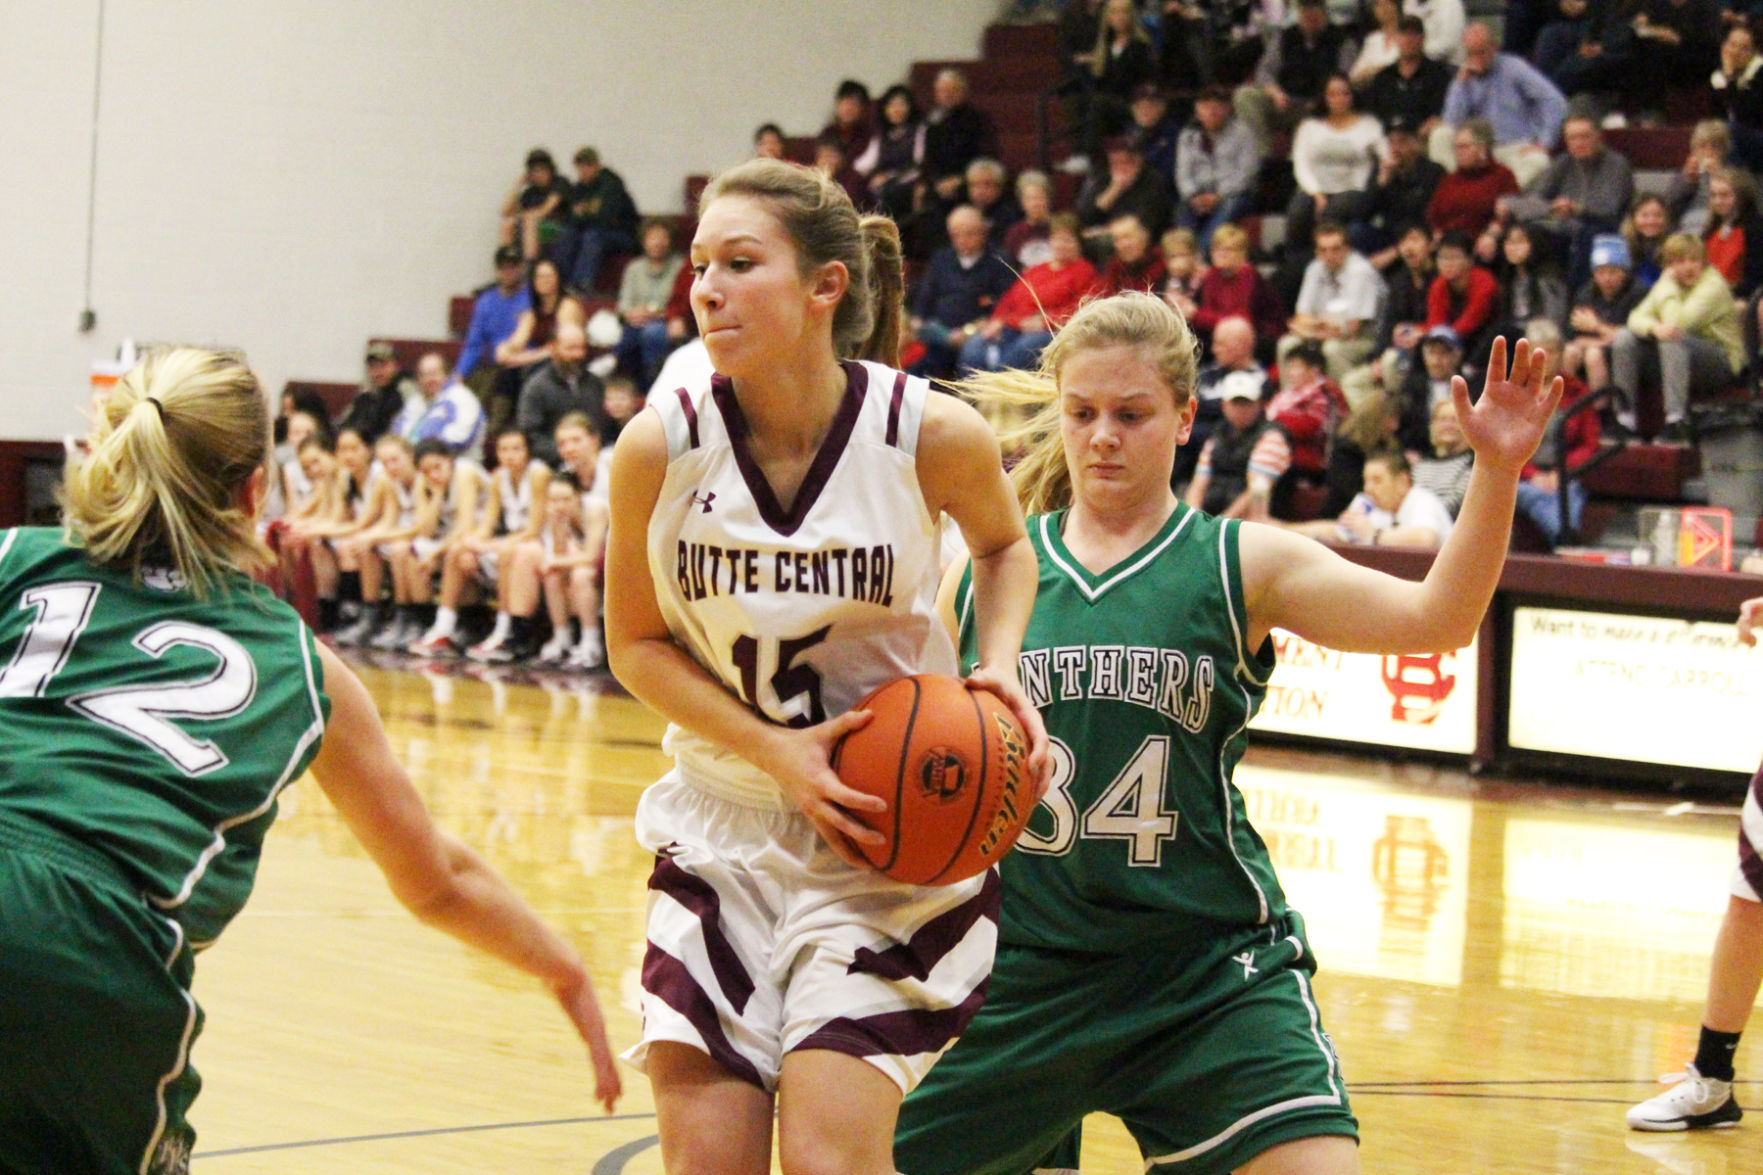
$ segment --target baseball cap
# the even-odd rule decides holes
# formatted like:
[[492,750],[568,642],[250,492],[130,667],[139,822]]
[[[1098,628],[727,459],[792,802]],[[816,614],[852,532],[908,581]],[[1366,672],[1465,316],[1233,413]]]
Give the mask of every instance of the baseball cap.
[[1627,270],[1633,266],[1629,250],[1623,237],[1618,234],[1601,234],[1594,237],[1590,254],[1590,263],[1593,268],[1604,266],[1617,266]]
[[383,341],[378,341],[368,344],[365,355],[365,361],[369,362],[380,361],[390,361],[395,359],[395,351],[391,343]]
[[1463,346],[1461,337],[1455,329],[1449,325],[1441,323],[1430,328],[1422,339],[1423,343],[1434,342],[1442,342],[1457,350],[1461,351]]
[[501,247],[496,250],[494,256],[494,263],[497,268],[507,265],[518,265],[523,263],[524,259],[521,251],[518,247],[510,245]]
[[1235,371],[1227,375],[1219,382],[1219,397],[1224,400],[1244,400],[1258,402],[1262,399],[1264,385],[1262,376],[1254,372],[1246,371]]
[[1386,125],[1386,134],[1402,133],[1416,136],[1419,132],[1418,124],[1410,117],[1398,114],[1390,118]]

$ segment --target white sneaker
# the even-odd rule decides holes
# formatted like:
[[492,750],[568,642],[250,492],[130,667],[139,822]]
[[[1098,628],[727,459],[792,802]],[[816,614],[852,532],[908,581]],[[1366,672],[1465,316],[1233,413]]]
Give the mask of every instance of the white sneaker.
[[1653,1132],[1673,1132],[1697,1129],[1724,1129],[1736,1125],[1743,1114],[1732,1094],[1732,1083],[1702,1076],[1690,1063],[1682,1075],[1671,1075],[1676,1084],[1652,1098],[1630,1109],[1625,1116],[1631,1129]]
[[506,643],[505,636],[493,634],[491,636],[469,647],[466,651],[466,657],[474,661],[485,662],[495,660],[496,656]]
[[543,664],[552,664],[564,661],[573,648],[569,633],[565,630],[557,633],[540,648],[536,656],[536,662]]
[[570,654],[565,663],[569,668],[583,670],[595,670],[601,668],[606,661],[600,640],[584,638]]

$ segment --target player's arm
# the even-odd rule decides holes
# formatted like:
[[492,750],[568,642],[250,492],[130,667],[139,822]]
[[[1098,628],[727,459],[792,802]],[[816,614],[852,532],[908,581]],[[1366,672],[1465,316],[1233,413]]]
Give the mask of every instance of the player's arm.
[[1763,624],[1763,596],[1743,601],[1737,623],[1738,637],[1743,644],[1754,647],[1757,643],[1755,629]]
[[1502,338],[1493,345],[1484,395],[1471,407],[1463,379],[1454,377],[1452,388],[1460,420],[1477,457],[1458,521],[1422,582],[1405,581],[1349,562],[1334,552],[1299,535],[1273,527],[1243,524],[1240,534],[1240,557],[1251,648],[1257,648],[1273,627],[1285,628],[1317,643],[1343,651],[1381,653],[1451,651],[1472,641],[1503,569],[1521,468],[1534,452],[1563,392],[1560,378],[1544,388],[1545,355],[1520,339],[1508,380],[1506,376],[1506,344]]
[[545,510],[543,506],[552,474],[548,466],[535,460],[529,467],[527,478],[531,485],[530,500],[535,504],[522,531],[508,537],[516,542],[538,538],[544,522]]
[[1041,780],[1048,764],[1046,730],[1019,685],[1017,664],[1034,604],[1039,570],[1013,486],[1005,474],[995,433],[976,409],[950,396],[934,395],[926,398],[916,458],[919,480],[933,518],[945,510],[960,527],[971,557],[977,645],[976,668],[970,679],[994,691],[1009,704],[1030,740],[1029,768]]
[[395,897],[422,921],[541,979],[548,985],[588,1046],[595,1074],[595,1098],[610,1112],[621,1092],[621,1082],[589,976],[576,950],[532,911],[499,874],[468,846],[436,827],[391,748],[371,697],[352,672],[324,645],[317,646],[332,707],[321,749],[312,764],[313,775],[384,875]]
[[850,841],[879,845],[885,838],[854,820],[848,810],[885,811],[885,802],[845,786],[831,769],[827,757],[841,735],[867,724],[870,712],[854,710],[807,729],[793,729],[768,722],[733,695],[673,639],[657,599],[647,553],[648,532],[667,469],[667,444],[660,416],[647,409],[626,426],[614,450],[607,544],[604,616],[608,665],[621,684],[634,696],[671,721],[734,752],[768,774],[844,860],[857,866],[864,863]]
[[961,556],[952,561],[941,580],[936,599],[936,610],[952,640],[959,648],[959,586],[969,563],[968,557]]

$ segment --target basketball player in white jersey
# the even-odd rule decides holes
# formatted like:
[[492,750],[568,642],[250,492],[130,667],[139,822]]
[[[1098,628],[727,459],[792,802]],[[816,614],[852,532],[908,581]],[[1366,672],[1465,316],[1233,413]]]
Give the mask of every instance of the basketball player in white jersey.
[[952,647],[933,610],[942,514],[959,521],[984,583],[976,683],[1005,697],[1031,736],[1031,768],[1043,772],[1045,732],[1017,686],[1015,663],[1034,592],[1033,557],[991,433],[976,412],[885,365],[846,356],[893,356],[899,334],[900,263],[897,231],[883,218],[861,221],[842,191],[814,172],[762,158],[728,171],[708,188],[692,249],[694,313],[718,375],[654,395],[615,446],[606,600],[607,651],[620,682],[672,722],[665,743],[677,766],[644,794],[637,817],[638,840],[656,853],[643,977],[644,1042],[629,1055],[653,1084],[664,1164],[668,1170],[768,1175],[774,1110],[784,1172],[892,1175],[891,1137],[900,1100],[971,1017],[982,996],[996,934],[995,874],[940,888],[897,884],[864,866],[854,845],[880,840],[852,816],[886,806],[841,784],[826,762],[834,741],[868,720],[850,707],[873,688],[907,673],[955,670]]
[[497,591],[498,605],[495,626],[488,638],[472,649],[481,652],[497,647],[511,634],[511,618],[503,606],[499,575],[502,561],[521,543],[536,537],[543,520],[543,502],[551,470],[541,462],[532,460],[524,433],[510,426],[496,435],[497,468],[490,478],[489,502],[476,530],[449,552],[444,564],[441,593],[435,622],[411,647],[412,652],[429,654],[453,650],[458,608],[466,599],[467,590],[477,583]]
[[[360,575],[363,609],[359,622],[334,634],[338,644],[366,644],[377,638],[381,630],[392,623],[393,611],[382,606],[381,596],[385,586],[388,552],[414,535],[416,472],[412,445],[405,437],[387,433],[374,444],[375,468],[370,476],[361,515],[361,529],[350,535],[332,540],[340,565],[353,565]],[[398,596],[395,584],[394,606],[408,602]]]

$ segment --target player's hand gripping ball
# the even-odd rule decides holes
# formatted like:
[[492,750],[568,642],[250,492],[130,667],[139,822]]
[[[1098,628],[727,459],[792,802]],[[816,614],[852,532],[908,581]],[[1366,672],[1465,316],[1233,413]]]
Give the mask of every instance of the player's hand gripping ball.
[[885,844],[856,846],[874,867],[891,878],[912,884],[945,885],[973,877],[1001,859],[1017,841],[1037,801],[1027,769],[1028,740],[1006,705],[989,690],[967,689],[958,678],[925,674],[895,680],[872,693],[854,707],[874,713],[869,724],[844,736],[834,748],[830,765],[848,787],[883,798],[890,806],[882,813],[854,813],[857,819],[887,836]]

